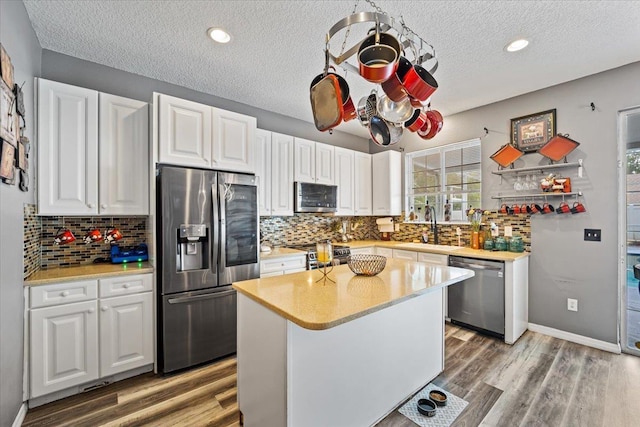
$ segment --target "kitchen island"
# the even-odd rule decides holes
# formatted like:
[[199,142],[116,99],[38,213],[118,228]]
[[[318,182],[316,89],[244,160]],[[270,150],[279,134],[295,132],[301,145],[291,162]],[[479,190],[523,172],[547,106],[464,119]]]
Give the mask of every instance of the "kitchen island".
[[346,265],[335,267],[326,281],[319,270],[233,283],[238,293],[238,402],[245,426],[339,426],[370,425],[381,419],[407,398],[437,376],[444,368],[444,333],[443,288],[473,276],[473,271],[412,261],[388,259],[384,271],[373,277],[355,276]]

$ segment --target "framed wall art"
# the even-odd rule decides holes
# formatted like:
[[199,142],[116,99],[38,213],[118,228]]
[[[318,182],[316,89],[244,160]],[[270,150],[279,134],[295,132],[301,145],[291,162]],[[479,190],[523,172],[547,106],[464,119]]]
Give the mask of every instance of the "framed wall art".
[[15,113],[15,96],[3,80],[0,80],[0,138],[10,142],[15,148],[17,143],[17,138],[19,134],[17,116]]
[[8,183],[13,184],[15,177],[15,171],[14,167],[15,157],[15,147],[6,141],[2,141],[2,145],[0,155],[0,177],[4,182]]
[[517,148],[526,153],[530,153],[535,152],[549,141],[556,133],[556,109],[545,111],[521,117],[511,119],[511,143]]

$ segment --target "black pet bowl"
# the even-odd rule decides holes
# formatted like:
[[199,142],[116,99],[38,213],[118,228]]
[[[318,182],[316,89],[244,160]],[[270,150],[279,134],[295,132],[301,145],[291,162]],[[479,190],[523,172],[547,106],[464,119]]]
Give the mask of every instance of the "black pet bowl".
[[417,408],[420,413],[428,417],[432,417],[435,416],[436,412],[436,408],[437,406],[435,402],[429,399],[419,399],[417,404]]
[[442,407],[447,405],[447,396],[444,392],[437,390],[433,390],[429,392],[429,399],[433,401],[438,406]]

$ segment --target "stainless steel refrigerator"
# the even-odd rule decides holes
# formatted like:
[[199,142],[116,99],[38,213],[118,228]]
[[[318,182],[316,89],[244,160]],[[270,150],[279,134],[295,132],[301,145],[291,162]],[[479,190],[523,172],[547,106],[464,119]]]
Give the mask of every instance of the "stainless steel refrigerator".
[[157,357],[159,371],[165,373],[179,370],[219,358],[236,352],[236,293],[231,287],[232,282],[259,277],[259,221],[257,191],[257,180],[256,176],[160,165],[157,171],[157,231],[158,297],[157,306],[158,324]]

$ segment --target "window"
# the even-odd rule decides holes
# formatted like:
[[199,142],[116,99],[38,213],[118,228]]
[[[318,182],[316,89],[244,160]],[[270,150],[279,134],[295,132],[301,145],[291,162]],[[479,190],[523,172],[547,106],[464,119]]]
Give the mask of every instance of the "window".
[[414,222],[424,222],[426,206],[435,208],[437,221],[444,221],[444,207],[446,203],[450,204],[450,221],[468,221],[464,212],[472,206],[481,207],[481,155],[480,138],[462,142],[425,150],[407,153],[405,157],[405,193],[406,197],[405,210],[408,214],[406,221],[411,221],[411,211],[415,217]]

